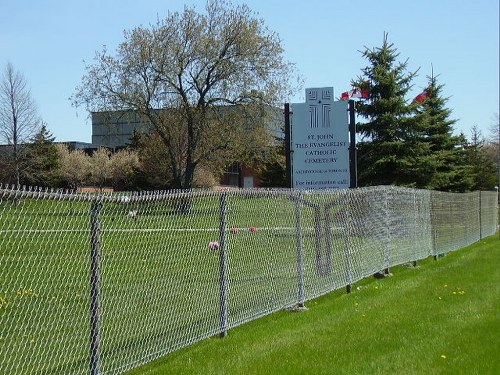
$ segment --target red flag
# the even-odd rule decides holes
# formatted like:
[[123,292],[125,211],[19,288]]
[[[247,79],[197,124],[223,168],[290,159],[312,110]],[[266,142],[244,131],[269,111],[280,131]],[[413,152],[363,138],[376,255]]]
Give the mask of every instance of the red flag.
[[356,98],[367,99],[370,97],[370,93],[369,89],[362,89],[358,87],[354,87],[352,90],[345,92],[344,91],[341,95],[340,100],[348,100],[352,98]]
[[414,102],[421,103],[423,103],[427,98],[427,91],[425,90],[419,94],[415,97]]
[[370,93],[368,89],[362,89],[358,87],[354,87],[353,89],[347,92],[342,93],[341,100],[347,100],[350,98],[360,98],[365,99],[369,98]]
[[357,87],[354,87],[350,92],[352,98],[361,98],[361,89]]

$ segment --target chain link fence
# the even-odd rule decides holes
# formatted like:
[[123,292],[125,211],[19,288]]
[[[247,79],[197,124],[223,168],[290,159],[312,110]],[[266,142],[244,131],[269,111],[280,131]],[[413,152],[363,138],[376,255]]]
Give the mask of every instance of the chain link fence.
[[34,190],[0,189],[0,374],[118,374],[207,337],[225,334],[231,328],[283,308],[303,305],[305,301],[346,286],[389,267],[456,250],[495,233],[498,223],[497,193],[491,192],[458,194],[390,187],[375,187],[352,190],[314,191],[267,190],[168,192],[152,192],[141,194],[75,194]]

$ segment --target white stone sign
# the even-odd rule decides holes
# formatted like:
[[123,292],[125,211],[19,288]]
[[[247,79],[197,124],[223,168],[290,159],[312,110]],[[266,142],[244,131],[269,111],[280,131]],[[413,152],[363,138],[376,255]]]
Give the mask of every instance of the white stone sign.
[[348,101],[333,101],[333,87],[315,88],[306,89],[306,103],[291,104],[291,113],[290,124],[291,129],[292,175],[292,187],[299,189],[314,189],[349,188],[350,179],[349,168],[349,138],[348,115]]

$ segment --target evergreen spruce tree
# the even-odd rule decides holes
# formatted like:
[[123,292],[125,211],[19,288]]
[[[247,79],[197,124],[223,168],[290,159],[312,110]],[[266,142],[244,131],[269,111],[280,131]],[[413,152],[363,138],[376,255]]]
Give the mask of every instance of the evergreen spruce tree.
[[393,44],[389,43],[385,33],[382,47],[371,49],[366,48],[362,55],[371,63],[362,70],[363,74],[356,80],[352,82],[353,86],[370,91],[370,96],[368,100],[356,103],[357,113],[369,121],[356,126],[363,139],[358,144],[358,174],[360,186],[375,185],[398,185],[416,187],[422,187],[426,185],[427,173],[431,161],[429,155],[429,144],[424,141],[423,127],[424,116],[416,113],[416,105],[406,101],[405,97],[412,86],[412,81],[418,72],[408,72],[407,67],[407,59],[404,63],[396,61],[399,55]]
[[47,128],[46,124],[43,123],[40,129],[32,138],[31,142],[28,146],[27,159],[26,163],[27,167],[24,173],[24,183],[33,186],[53,187],[56,183],[56,179],[55,174],[58,167],[59,157],[56,147],[54,143],[55,138]]
[[467,162],[465,148],[462,146],[465,140],[463,135],[459,136],[453,136],[453,126],[457,121],[450,118],[451,110],[445,106],[448,99],[442,97],[442,89],[444,85],[438,84],[437,77],[432,74],[428,79],[428,84],[423,93],[418,96],[415,102],[418,106],[417,112],[423,115],[422,123],[425,127],[424,134],[425,139],[429,146],[430,163],[428,165],[428,176],[425,188],[436,190],[462,192],[470,190],[472,186],[473,180]]

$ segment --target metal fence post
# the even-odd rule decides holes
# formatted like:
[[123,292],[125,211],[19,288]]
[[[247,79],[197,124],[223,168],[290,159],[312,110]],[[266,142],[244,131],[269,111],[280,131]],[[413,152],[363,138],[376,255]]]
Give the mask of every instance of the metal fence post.
[[417,267],[417,263],[416,244],[418,236],[417,232],[418,224],[418,220],[419,206],[417,203],[416,189],[413,192],[413,204],[414,218],[414,222],[413,226],[414,230],[413,235],[414,239],[414,243],[412,247],[413,249],[413,255],[414,261],[413,259],[412,265],[413,267]]
[[101,284],[100,259],[101,233],[100,218],[102,207],[102,200],[98,198],[92,202],[91,209],[91,226],[90,230],[91,250],[91,276],[90,281],[91,285],[90,324],[90,369],[92,375],[96,375],[100,374],[100,328],[99,324],[100,320],[100,282]]
[[477,192],[479,193],[479,239],[481,240],[483,239],[482,226],[482,193],[481,191]]
[[390,275],[390,268],[389,268],[391,252],[392,251],[391,240],[390,220],[389,209],[389,194],[391,187],[385,187],[384,198],[384,207],[383,211],[384,217],[384,222],[386,233],[384,247],[384,255],[383,253],[385,266],[386,267],[383,271],[383,275],[387,276]]
[[295,218],[296,230],[297,252],[297,289],[298,307],[300,308],[304,307],[304,278],[303,255],[302,239],[301,226],[301,209],[300,192],[299,194],[299,198],[295,200]]
[[342,236],[344,245],[345,265],[345,269],[347,281],[346,290],[347,294],[352,292],[353,277],[352,270],[353,272],[352,256],[350,250],[350,246],[351,228],[353,224],[352,222],[351,207],[354,200],[350,198],[354,191],[347,189],[344,201],[340,209],[346,211],[345,228],[342,228]]
[[429,191],[429,211],[431,231],[432,238],[431,239],[432,243],[431,244],[431,250],[435,261],[437,258],[437,253],[436,255],[437,247],[437,237],[438,223],[437,219],[438,213],[437,202],[437,197],[435,192]]
[[224,337],[227,336],[228,324],[228,275],[227,252],[226,229],[227,197],[227,193],[224,192],[220,197],[220,204],[219,209],[220,215],[219,238],[220,242],[219,255],[219,279],[220,291],[219,295],[220,307],[220,337]]

